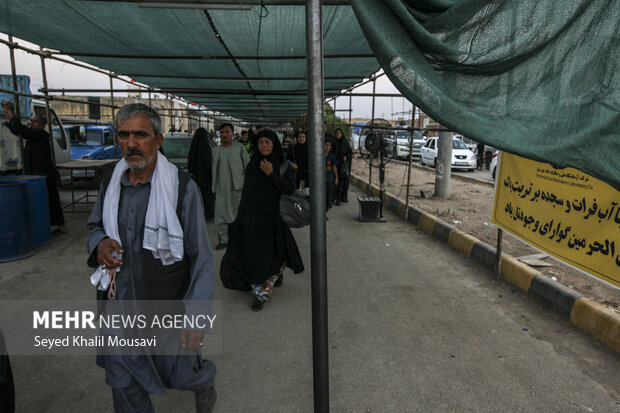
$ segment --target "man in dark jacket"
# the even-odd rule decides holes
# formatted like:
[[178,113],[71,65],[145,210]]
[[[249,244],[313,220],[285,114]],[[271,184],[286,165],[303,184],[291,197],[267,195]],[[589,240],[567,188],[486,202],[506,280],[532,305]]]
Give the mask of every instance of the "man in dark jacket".
[[33,115],[30,120],[31,127],[24,126],[16,115],[14,109],[13,103],[3,99],[1,104],[6,116],[7,120],[6,124],[13,134],[20,136],[26,141],[23,160],[24,174],[29,175],[41,175],[46,177],[46,182],[51,225],[57,226],[54,234],[59,235],[67,232],[57,187],[57,178],[58,174],[52,161],[50,135],[45,129],[47,121],[43,116]]

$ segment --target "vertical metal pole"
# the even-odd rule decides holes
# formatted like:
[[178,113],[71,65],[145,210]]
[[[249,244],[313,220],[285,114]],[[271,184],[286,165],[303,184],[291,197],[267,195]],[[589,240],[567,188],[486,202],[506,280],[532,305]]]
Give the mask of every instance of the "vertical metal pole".
[[336,119],[337,114],[336,107],[336,97],[334,97],[333,115],[334,115],[332,119],[332,133],[335,133]]
[[306,45],[308,84],[308,111],[310,154],[310,164],[309,173],[311,192],[311,267],[312,305],[313,357],[314,413],[329,412],[328,330],[327,309],[327,270],[326,247],[326,226],[325,222],[326,202],[324,146],[325,138],[323,129],[324,113],[323,55],[322,36],[322,0],[307,0],[306,5]]
[[352,136],[353,127],[351,126],[352,122],[352,95],[349,95],[349,117],[348,121],[350,129],[351,135]]
[[503,230],[500,228],[498,228],[497,242],[496,251],[496,266],[495,264],[496,275],[498,279],[501,279],[501,264],[502,250],[502,246]]
[[[173,109],[173,105],[174,105],[172,96],[169,95],[170,109],[169,114],[170,112],[170,123],[171,127],[175,125],[174,118]],[[176,126],[175,129],[176,131]]]
[[[372,81],[373,81],[372,107],[371,120],[371,125],[374,121],[375,115],[375,105],[376,83],[376,77],[373,77]],[[372,158],[369,163],[369,167],[368,194],[372,194]]]
[[[52,164],[56,165],[53,135],[52,120],[50,115],[49,94],[47,90],[48,86],[46,73],[45,58],[43,55],[40,55],[41,68],[44,92],[45,96],[46,96],[45,100],[46,112],[47,123],[49,138],[49,143],[51,155]],[[62,130],[58,132],[62,135]],[[44,50],[41,47],[40,50]]]
[[[113,82],[113,78],[112,74],[109,74],[110,88],[111,106],[112,104],[111,111],[112,117],[112,121],[114,121],[115,113],[115,103]],[[113,135],[114,145],[114,156],[116,159],[117,155],[117,147],[120,153],[120,147],[117,140],[117,136],[115,132]]]
[[[406,196],[405,203],[406,206],[405,211],[405,220],[409,219],[408,218],[408,214],[409,210],[408,208],[409,204],[410,188],[411,176],[412,158],[413,144],[414,139],[413,130],[411,130],[410,133],[409,151],[408,168],[407,175],[408,173],[407,180]],[[411,127],[414,128],[415,111],[415,107],[414,105],[412,112]]]
[[152,98],[151,89],[149,86],[148,91],[148,97],[149,107],[153,108],[152,107]]
[[109,75],[110,87],[110,93],[111,101],[112,109],[111,107],[112,113],[112,120],[114,119],[115,113],[115,102],[113,88],[113,77],[110,73]]
[[[13,37],[9,35],[8,40],[10,44],[9,49],[13,87],[14,91],[18,91],[17,77],[16,70],[14,51],[13,41]],[[24,145],[23,138],[20,133],[19,137],[19,141],[20,155],[22,163],[22,171],[24,167]],[[21,121],[21,114],[19,100],[19,96],[16,94],[14,94],[15,105],[15,113],[18,119]]]
[[452,144],[453,140],[451,132],[440,132],[437,142],[437,155],[435,179],[435,195],[440,198],[445,199],[450,195],[451,167],[452,149]]

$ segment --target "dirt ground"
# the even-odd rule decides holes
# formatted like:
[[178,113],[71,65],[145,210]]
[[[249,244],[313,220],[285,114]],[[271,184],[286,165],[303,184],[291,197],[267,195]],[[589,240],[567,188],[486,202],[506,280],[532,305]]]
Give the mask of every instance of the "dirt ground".
[[[427,190],[434,193],[435,170],[430,168],[412,167],[409,204],[429,213],[493,246],[497,244],[497,228],[490,225],[492,210],[494,187],[489,184],[455,178],[454,174],[451,182],[451,195],[446,201],[433,197],[427,199],[422,197],[420,191]],[[535,268],[547,277],[553,277],[559,282],[604,305],[620,314],[620,290],[602,282],[552,258],[548,257],[542,260],[551,266],[536,266]],[[385,190],[403,200],[406,196],[407,170],[407,163],[391,161],[386,167]],[[517,258],[541,252],[504,231],[502,242],[503,252]],[[355,158],[353,162],[352,173],[366,180],[369,173],[368,164],[361,159]],[[372,184],[379,186],[379,170],[373,167]]]

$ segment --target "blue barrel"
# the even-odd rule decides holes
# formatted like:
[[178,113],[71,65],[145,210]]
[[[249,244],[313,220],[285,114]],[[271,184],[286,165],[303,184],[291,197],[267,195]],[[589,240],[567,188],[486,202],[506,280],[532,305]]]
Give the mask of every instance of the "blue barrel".
[[32,229],[29,216],[29,202],[28,191],[26,182],[17,180],[8,180],[0,179],[0,262],[4,262],[23,258],[32,254]]
[[39,247],[49,244],[50,240],[50,219],[49,204],[45,176],[31,175],[11,175],[0,178],[0,180],[7,180],[22,181],[26,183],[29,197],[29,217],[32,227],[32,235],[33,247]]

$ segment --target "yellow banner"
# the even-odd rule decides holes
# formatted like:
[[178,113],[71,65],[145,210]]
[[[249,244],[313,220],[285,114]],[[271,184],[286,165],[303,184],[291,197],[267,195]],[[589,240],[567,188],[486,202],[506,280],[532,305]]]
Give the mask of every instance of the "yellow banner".
[[599,278],[620,288],[620,192],[607,184],[574,168],[557,168],[549,164],[527,159],[502,151],[497,178],[492,219],[493,223],[535,247],[573,266]]

